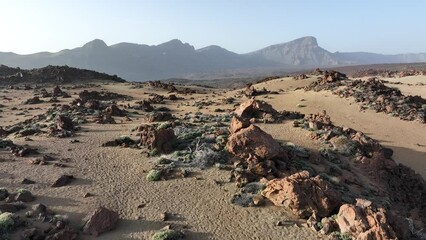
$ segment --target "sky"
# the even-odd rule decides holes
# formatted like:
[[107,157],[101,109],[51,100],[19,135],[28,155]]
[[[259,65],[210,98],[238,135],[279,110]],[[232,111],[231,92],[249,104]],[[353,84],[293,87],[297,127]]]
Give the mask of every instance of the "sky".
[[320,46],[332,52],[338,51],[343,52],[362,51],[388,54],[426,52],[426,32],[424,28],[426,23],[426,1],[421,0],[261,0],[0,0],[0,51],[26,54],[44,51],[55,52],[64,49],[69,49],[81,46],[94,39],[102,39],[109,45],[126,42],[155,45],[174,39],[179,39],[192,45],[197,49],[210,45],[217,45],[238,53],[245,53],[257,50],[270,45],[290,41],[303,36],[315,36]]

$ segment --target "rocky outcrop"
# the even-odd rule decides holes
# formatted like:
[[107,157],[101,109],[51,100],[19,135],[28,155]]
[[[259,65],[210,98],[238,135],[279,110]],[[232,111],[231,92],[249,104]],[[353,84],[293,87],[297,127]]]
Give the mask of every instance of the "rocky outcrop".
[[119,219],[119,215],[115,212],[104,207],[100,207],[94,211],[89,217],[89,219],[86,223],[83,228],[83,232],[94,236],[98,236],[101,234],[111,230],[114,229]]
[[229,152],[239,157],[243,158],[247,158],[251,155],[255,156],[261,159],[271,159],[277,157],[279,157],[283,155],[282,147],[268,134],[256,126],[252,125],[241,129],[230,136],[227,143],[226,148]]
[[263,119],[268,121],[269,122],[274,122],[279,114],[278,113],[271,105],[263,101],[255,100],[256,99],[251,99],[243,103],[235,110],[235,114],[239,117],[243,119],[253,119],[251,118],[259,119]]
[[156,149],[158,153],[170,153],[173,149],[173,145],[176,140],[176,137],[173,130],[169,128],[165,129],[157,129],[153,126],[149,125],[143,125],[138,128],[141,138],[140,145],[145,146],[149,149],[152,150]]
[[291,210],[295,214],[303,218],[307,218],[315,213],[316,216],[323,217],[329,216],[341,203],[340,194],[334,190],[322,179],[319,176],[311,177],[308,171],[303,171],[284,178],[278,179],[274,179],[268,182],[266,188],[261,194],[277,206],[283,206]]
[[342,233],[347,233],[354,237],[357,240],[368,240],[372,239],[379,240],[383,240],[398,239],[388,220],[386,210],[382,208],[374,208],[369,200],[357,199],[356,205],[349,204],[345,204],[341,206],[337,215],[336,221]]

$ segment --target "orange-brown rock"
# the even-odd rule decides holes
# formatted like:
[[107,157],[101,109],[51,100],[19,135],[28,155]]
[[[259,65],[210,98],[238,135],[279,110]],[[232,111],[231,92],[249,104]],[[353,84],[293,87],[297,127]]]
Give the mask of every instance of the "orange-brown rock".
[[139,130],[141,135],[141,139],[140,144],[147,147],[149,149],[157,149],[158,153],[170,153],[173,149],[173,144],[176,140],[176,137],[174,133],[173,129],[161,129],[157,130],[154,126],[147,125],[143,125],[138,128],[140,129]]
[[228,140],[226,147],[229,152],[239,157],[244,158],[248,158],[250,154],[259,158],[260,159],[271,159],[277,157],[282,157],[283,155],[282,147],[271,136],[256,126],[250,125],[249,127],[241,129],[237,132],[231,135]]
[[332,189],[330,187],[326,182],[318,176],[314,177],[311,177],[308,171],[303,171],[284,178],[278,179],[274,179],[268,182],[266,189],[261,194],[271,201],[277,206],[283,206],[291,210],[295,214],[303,218],[307,218],[314,213],[319,217],[325,217],[330,215],[340,204],[340,194]]
[[241,118],[245,119],[258,118],[263,118],[268,114],[274,116],[278,115],[278,112],[269,104],[263,101],[255,100],[256,99],[251,99],[241,104],[235,111],[236,115]]
[[347,233],[354,237],[354,239],[359,240],[368,240],[372,239],[377,240],[382,240],[397,239],[396,235],[394,231],[390,225],[387,218],[386,211],[382,208],[374,208],[369,200],[357,199],[356,205],[349,204],[345,204],[341,206],[337,215],[336,221],[342,233]]
[[248,121],[235,116],[234,116],[231,121],[230,125],[229,130],[231,134],[238,132],[240,129],[248,127],[250,124],[250,122]]

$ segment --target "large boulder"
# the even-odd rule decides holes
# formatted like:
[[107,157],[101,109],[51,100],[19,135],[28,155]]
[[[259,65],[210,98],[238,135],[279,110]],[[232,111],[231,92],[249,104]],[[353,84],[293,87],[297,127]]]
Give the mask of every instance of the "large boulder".
[[252,125],[241,129],[237,132],[231,135],[228,140],[226,147],[229,152],[233,154],[242,158],[247,158],[251,155],[255,156],[261,159],[270,159],[278,157],[284,157],[285,155],[282,148],[279,143],[274,140],[272,136],[262,130],[259,127]]
[[115,212],[104,207],[100,207],[94,211],[90,216],[88,221],[86,223],[83,228],[83,232],[94,236],[98,236],[103,233],[111,230],[114,229],[119,219],[119,215]]
[[349,204],[345,204],[341,206],[337,215],[336,221],[342,233],[346,233],[351,235],[354,239],[359,240],[371,240],[369,239],[382,240],[397,239],[396,235],[394,231],[390,225],[387,218],[386,211],[382,208],[374,208],[371,202],[366,200],[361,199],[357,199],[356,205]]
[[269,104],[263,101],[255,100],[256,99],[251,99],[243,103],[235,110],[235,114],[239,117],[244,119],[259,118],[273,119],[274,116],[278,115],[278,112]]
[[177,138],[174,133],[173,129],[167,128],[169,129],[157,129],[153,126],[149,125],[141,125],[138,130],[140,131],[141,139],[140,144],[147,147],[147,148],[152,150],[155,149],[160,153],[169,153],[173,151],[173,145]]
[[268,182],[266,188],[261,194],[263,195],[277,206],[283,206],[290,209],[295,214],[303,218],[307,218],[315,213],[319,217],[328,217],[341,203],[340,194],[329,186],[326,181],[325,181],[318,176],[314,177],[311,177],[308,171],[302,171],[287,177],[279,179],[274,179]]

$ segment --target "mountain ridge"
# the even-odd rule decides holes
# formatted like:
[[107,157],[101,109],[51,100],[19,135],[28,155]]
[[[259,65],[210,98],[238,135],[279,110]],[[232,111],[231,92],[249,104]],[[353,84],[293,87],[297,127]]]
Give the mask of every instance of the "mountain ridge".
[[265,74],[278,71],[291,71],[321,67],[389,63],[399,63],[426,62],[426,53],[413,53],[389,55],[364,52],[331,52],[319,46],[317,39],[312,36],[306,36],[289,42],[274,44],[258,50],[243,54],[236,53],[217,45],[212,45],[197,49],[193,46],[178,39],[174,39],[157,45],[149,45],[124,42],[108,46],[102,39],[95,39],[79,47],[71,49],[65,49],[58,52],[43,52],[21,55],[10,52],[0,52],[0,64],[30,69],[44,67],[50,65],[64,65],[117,75],[131,81],[141,81],[163,79],[178,77],[191,77],[215,75],[232,75],[246,72],[250,74]]

